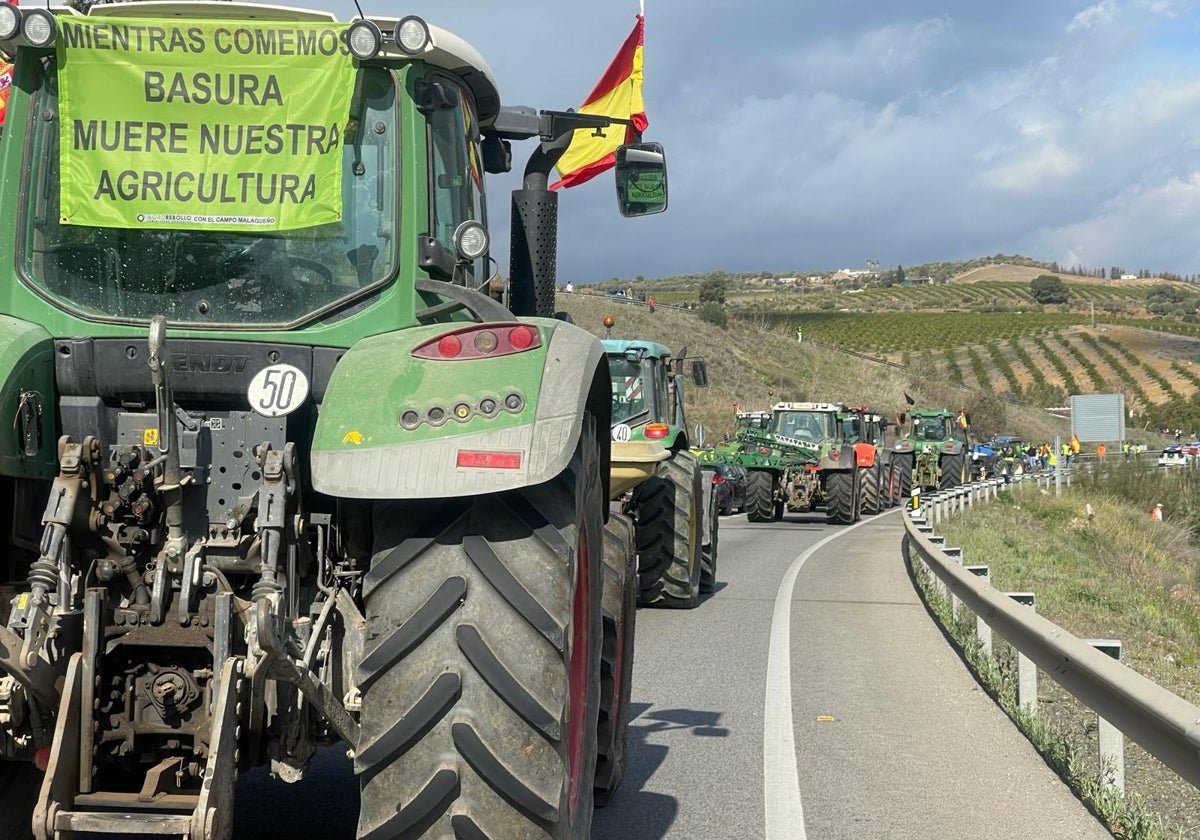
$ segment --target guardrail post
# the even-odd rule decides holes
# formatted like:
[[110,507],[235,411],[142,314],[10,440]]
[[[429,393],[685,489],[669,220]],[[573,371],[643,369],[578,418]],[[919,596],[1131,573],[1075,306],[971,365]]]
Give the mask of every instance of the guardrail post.
[[[1122,732],[1102,717],[1098,715],[1098,742],[1100,769],[1104,783],[1123,794],[1125,789],[1124,746],[1124,736]],[[1098,639],[1087,639],[1086,642],[1117,661],[1121,661],[1122,645],[1120,640]]]
[[[933,582],[938,591],[943,598],[949,598],[949,586],[939,577],[930,571]],[[944,551],[945,549],[945,537],[942,535],[931,534],[926,537],[933,545]]]
[[[1018,650],[1017,655],[1017,700],[1020,707],[1031,714],[1036,714],[1038,705],[1037,694],[1037,669],[1035,663]],[[1035,594],[1030,592],[1011,592],[1007,595],[1015,601],[1036,611],[1036,603]]]
[[[989,658],[992,654],[992,630],[982,617],[977,616],[976,623],[976,634],[982,650]],[[990,570],[988,565],[964,565],[965,570],[981,578],[986,582],[990,583]]]
[[[941,550],[945,555],[955,560],[962,567],[964,560],[963,547],[946,547]],[[959,608],[961,603],[957,596],[950,590],[949,598],[951,614],[954,619],[957,619]]]
[[966,510],[967,504],[966,498],[968,492],[968,488],[959,488],[956,492],[958,507],[958,513],[961,514]]

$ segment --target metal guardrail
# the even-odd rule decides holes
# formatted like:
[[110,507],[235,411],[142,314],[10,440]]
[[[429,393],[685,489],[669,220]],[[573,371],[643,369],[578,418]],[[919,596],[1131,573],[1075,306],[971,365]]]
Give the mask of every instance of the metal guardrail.
[[926,514],[942,516],[949,511],[984,502],[998,493],[1000,482],[992,479],[922,498],[920,508],[908,511],[905,517],[906,541],[933,574],[959,602],[1066,690],[1194,786],[1200,787],[1200,708],[1110,657],[1088,641],[1078,638],[964,568],[961,549],[946,549],[933,534]]

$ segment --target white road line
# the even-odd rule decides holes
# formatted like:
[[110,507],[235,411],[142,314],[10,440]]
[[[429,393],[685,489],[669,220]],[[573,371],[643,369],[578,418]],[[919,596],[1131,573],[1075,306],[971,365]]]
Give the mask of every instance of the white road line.
[[795,746],[790,667],[791,657],[790,629],[793,592],[799,572],[809,558],[828,543],[864,525],[880,521],[881,516],[877,515],[848,527],[843,527],[817,543],[795,558],[786,573],[778,591],[773,614],[766,676],[763,753],[764,761],[765,840],[807,840],[801,799]]

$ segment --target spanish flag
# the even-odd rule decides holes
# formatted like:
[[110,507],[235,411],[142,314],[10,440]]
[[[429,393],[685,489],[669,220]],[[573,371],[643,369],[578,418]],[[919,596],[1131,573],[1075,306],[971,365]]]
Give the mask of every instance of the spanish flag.
[[964,406],[964,408],[961,409],[957,419],[958,426],[964,431],[969,428],[969,417]]
[[568,147],[555,166],[562,177],[550,189],[576,186],[613,167],[615,163],[615,151],[622,144],[639,141],[641,134],[648,125],[642,94],[644,17],[639,13],[633,29],[601,78],[578,111],[582,113],[632,120],[633,126],[613,126],[601,130],[605,136],[599,136],[591,129],[577,129]]
[[0,126],[3,125],[12,82],[13,65],[0,59]]

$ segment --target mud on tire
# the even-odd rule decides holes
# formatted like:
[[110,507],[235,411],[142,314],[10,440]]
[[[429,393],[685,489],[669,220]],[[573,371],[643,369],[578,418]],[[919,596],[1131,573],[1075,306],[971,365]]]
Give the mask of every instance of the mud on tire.
[[601,684],[597,737],[598,755],[595,774],[594,795],[596,807],[602,807],[608,803],[624,776],[633,661],[637,599],[637,559],[634,549],[633,523],[629,517],[614,513],[605,529],[602,609],[603,641],[600,670]]
[[357,676],[362,697],[361,734],[354,761],[361,788],[359,839],[477,837],[566,840],[588,836],[592,816],[600,678],[603,527],[601,477],[595,419],[585,414],[580,443],[565,472],[548,482],[516,491],[462,499],[380,503],[375,508],[373,565],[364,580],[366,643]]
[[687,452],[678,452],[661,466],[658,474],[638,487],[636,491],[635,508],[637,512],[636,541],[639,560],[639,604],[692,609],[698,602],[701,567],[702,515],[703,505],[701,471],[695,456]]
[[749,522],[772,522],[774,518],[773,485],[773,477],[770,472],[762,470],[749,470],[744,504]]

